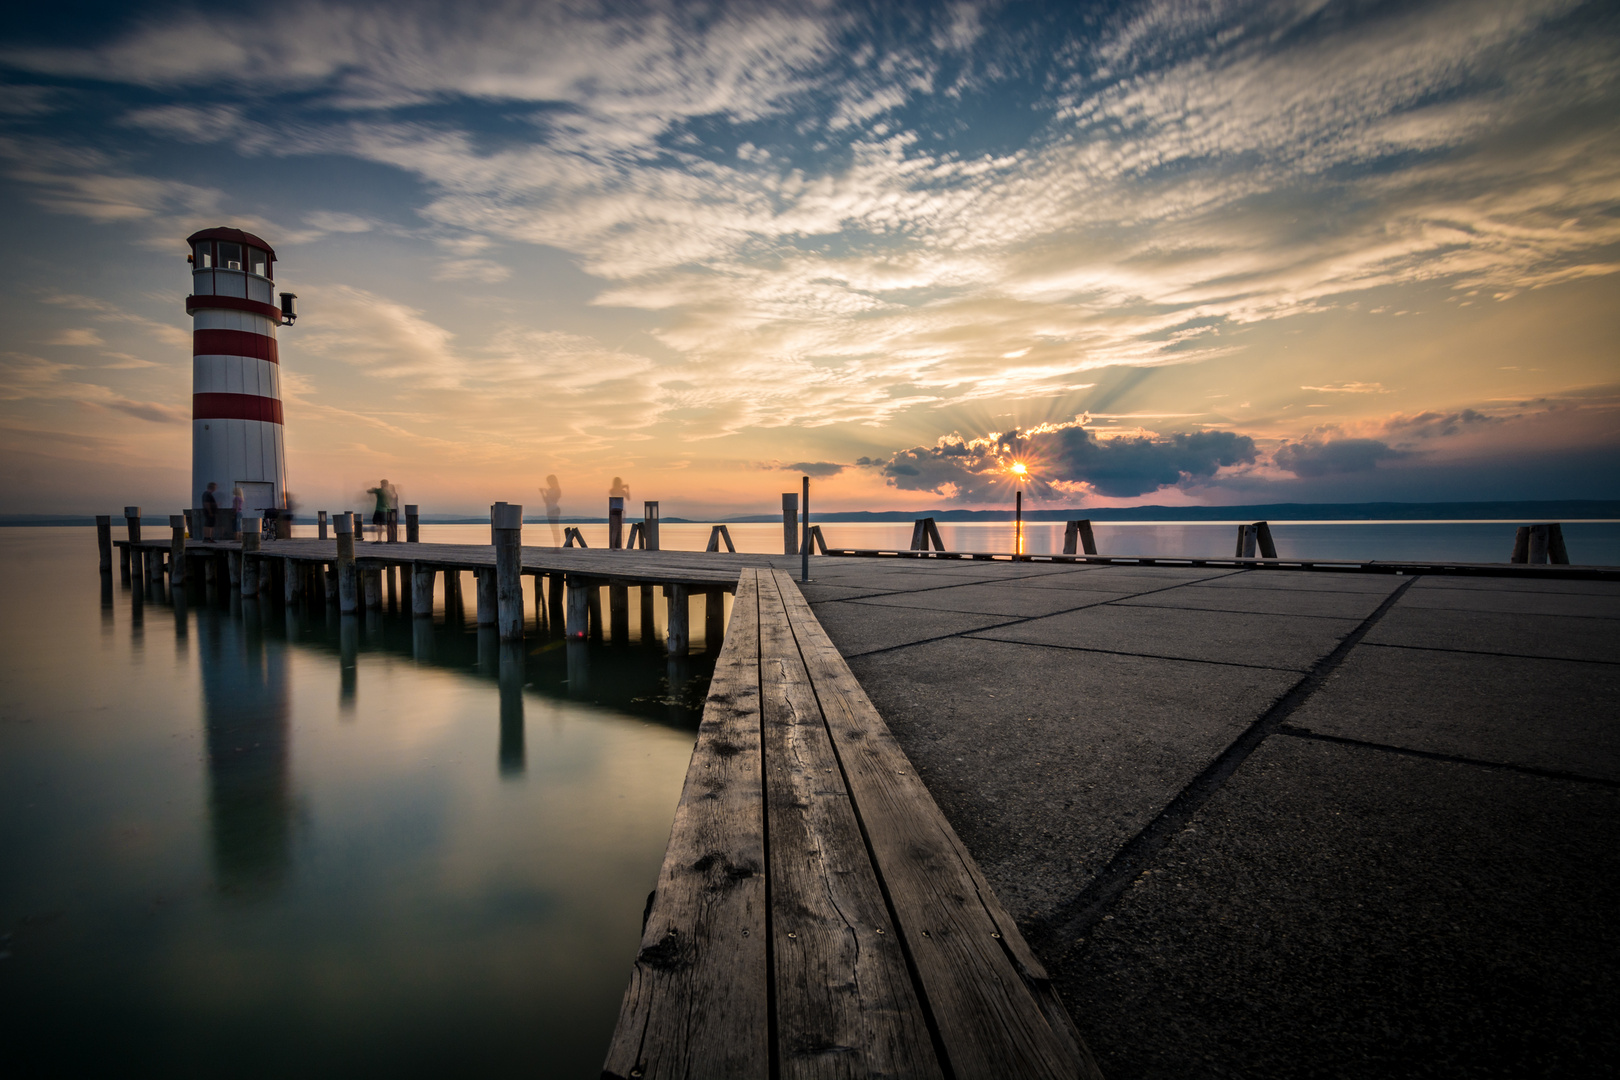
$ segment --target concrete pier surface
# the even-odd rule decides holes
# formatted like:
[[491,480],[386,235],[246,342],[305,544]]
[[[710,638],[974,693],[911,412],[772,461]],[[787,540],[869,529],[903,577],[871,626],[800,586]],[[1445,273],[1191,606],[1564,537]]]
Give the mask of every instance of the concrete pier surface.
[[1620,637],[1620,585],[1615,582],[1117,566],[817,558],[804,596],[1051,975],[1107,1077],[1613,1076],[1620,1045]]

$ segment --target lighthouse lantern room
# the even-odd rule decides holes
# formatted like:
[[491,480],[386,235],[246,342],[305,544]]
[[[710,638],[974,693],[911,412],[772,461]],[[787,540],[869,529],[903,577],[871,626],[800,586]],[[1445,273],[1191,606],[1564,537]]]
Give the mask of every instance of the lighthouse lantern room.
[[276,327],[292,323],[295,296],[285,292],[278,307],[274,294],[274,250],[259,237],[234,228],[204,229],[189,237],[192,289],[185,308],[193,318],[193,467],[190,503],[199,508],[207,485],[214,482],[219,506],[230,507],[234,488],[242,488],[245,512],[287,509],[285,456]]

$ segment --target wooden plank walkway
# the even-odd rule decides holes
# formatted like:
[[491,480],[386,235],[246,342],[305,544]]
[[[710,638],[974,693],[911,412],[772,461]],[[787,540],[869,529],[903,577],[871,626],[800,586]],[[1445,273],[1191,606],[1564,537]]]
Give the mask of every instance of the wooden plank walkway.
[[786,572],[745,567],[664,861],[603,1075],[607,1077],[954,1077],[1096,1077],[1100,1074],[1045,973]]

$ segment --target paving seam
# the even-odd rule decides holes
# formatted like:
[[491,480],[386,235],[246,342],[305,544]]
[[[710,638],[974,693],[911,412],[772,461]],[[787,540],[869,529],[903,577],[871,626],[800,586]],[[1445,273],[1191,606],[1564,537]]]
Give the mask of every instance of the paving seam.
[[[1014,617],[1005,622],[983,627],[895,645],[858,653],[844,654],[840,649],[840,653],[846,660],[889,652],[911,647],[984,632],[1028,622],[1057,616],[1108,604],[1167,591],[1189,583],[1178,581],[1177,583],[1161,588],[1114,599],[1079,605],[1073,608],[1065,609],[1045,614],[1019,618]],[[825,601],[827,603],[858,603],[862,598],[852,598],[848,600]],[[951,613],[976,614],[1000,618],[1005,616],[996,616],[991,613],[969,612],[961,612],[952,610]],[[903,609],[908,610],[926,611],[935,609],[919,608],[921,609]],[[876,606],[895,607],[888,605],[876,605],[868,604],[862,606]],[[1019,644],[1033,644],[1035,643],[1015,642]],[[1163,659],[1181,659],[1179,658],[1167,657]],[[920,592],[932,590],[916,590]],[[1119,654],[1123,655],[1138,655],[1136,654]],[[1002,640],[1000,639],[985,639],[989,640]]]
[[1316,732],[1311,729],[1284,724],[1275,731],[1278,735],[1324,742],[1449,763],[1513,772],[1542,778],[1585,783],[1620,789],[1620,780],[1598,777],[1560,770],[1473,758],[1368,741]]
[[1367,643],[1367,648],[1386,648],[1412,651],[1437,652],[1505,658],[1541,660],[1609,666],[1620,666],[1620,661],[1537,654],[1512,653],[1432,646],[1412,645],[1382,642]]
[[1343,621],[1353,621],[1354,615],[1324,615],[1290,612],[1261,612],[1232,609],[1193,607],[1179,607],[1171,605],[1151,604],[1127,604],[1120,601],[1110,601],[1110,603],[1129,608],[1148,610],[1172,610],[1190,613],[1201,612],[1249,615],[1267,618],[1302,618]]
[[[1084,571],[1067,571],[1060,573],[1026,574],[1016,577],[984,581],[966,581],[932,585],[925,588],[909,589],[887,589],[879,588],[863,597],[842,598],[852,602],[880,597],[909,595],[977,585],[1000,585],[1032,580],[1044,580]],[[829,580],[819,582],[813,577],[807,584],[824,584],[834,587],[835,583]],[[1195,579],[1199,581],[1215,580],[1220,577],[1231,576],[1231,572],[1207,578]],[[1178,582],[1178,586],[1189,582]],[[838,587],[857,587],[859,586],[835,586]]]
[[1111,858],[1084,889],[1048,917],[1031,921],[1025,938],[1042,953],[1087,933],[1171,840],[1190,824],[1191,820],[1270,734],[1275,733],[1294,712],[1307,702],[1363,638],[1422,575],[1413,575],[1394,591],[1333,650],[1315,664],[1247,728]]
[[1191,657],[1112,650],[1094,647],[1037,642],[986,636],[988,632],[1000,627],[988,627],[981,630],[965,631],[958,636],[997,643],[1108,655],[1149,659],[1164,661],[1232,667],[1254,670],[1302,673],[1302,668],[1265,665]]

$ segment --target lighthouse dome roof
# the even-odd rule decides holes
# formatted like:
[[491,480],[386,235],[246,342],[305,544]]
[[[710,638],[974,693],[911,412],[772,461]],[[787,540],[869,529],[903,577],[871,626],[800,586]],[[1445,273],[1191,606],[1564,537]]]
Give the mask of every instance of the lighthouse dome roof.
[[232,241],[264,249],[273,262],[277,257],[269,244],[254,234],[238,229],[226,227],[216,227],[199,231],[186,238],[189,245],[201,240],[219,240]]

